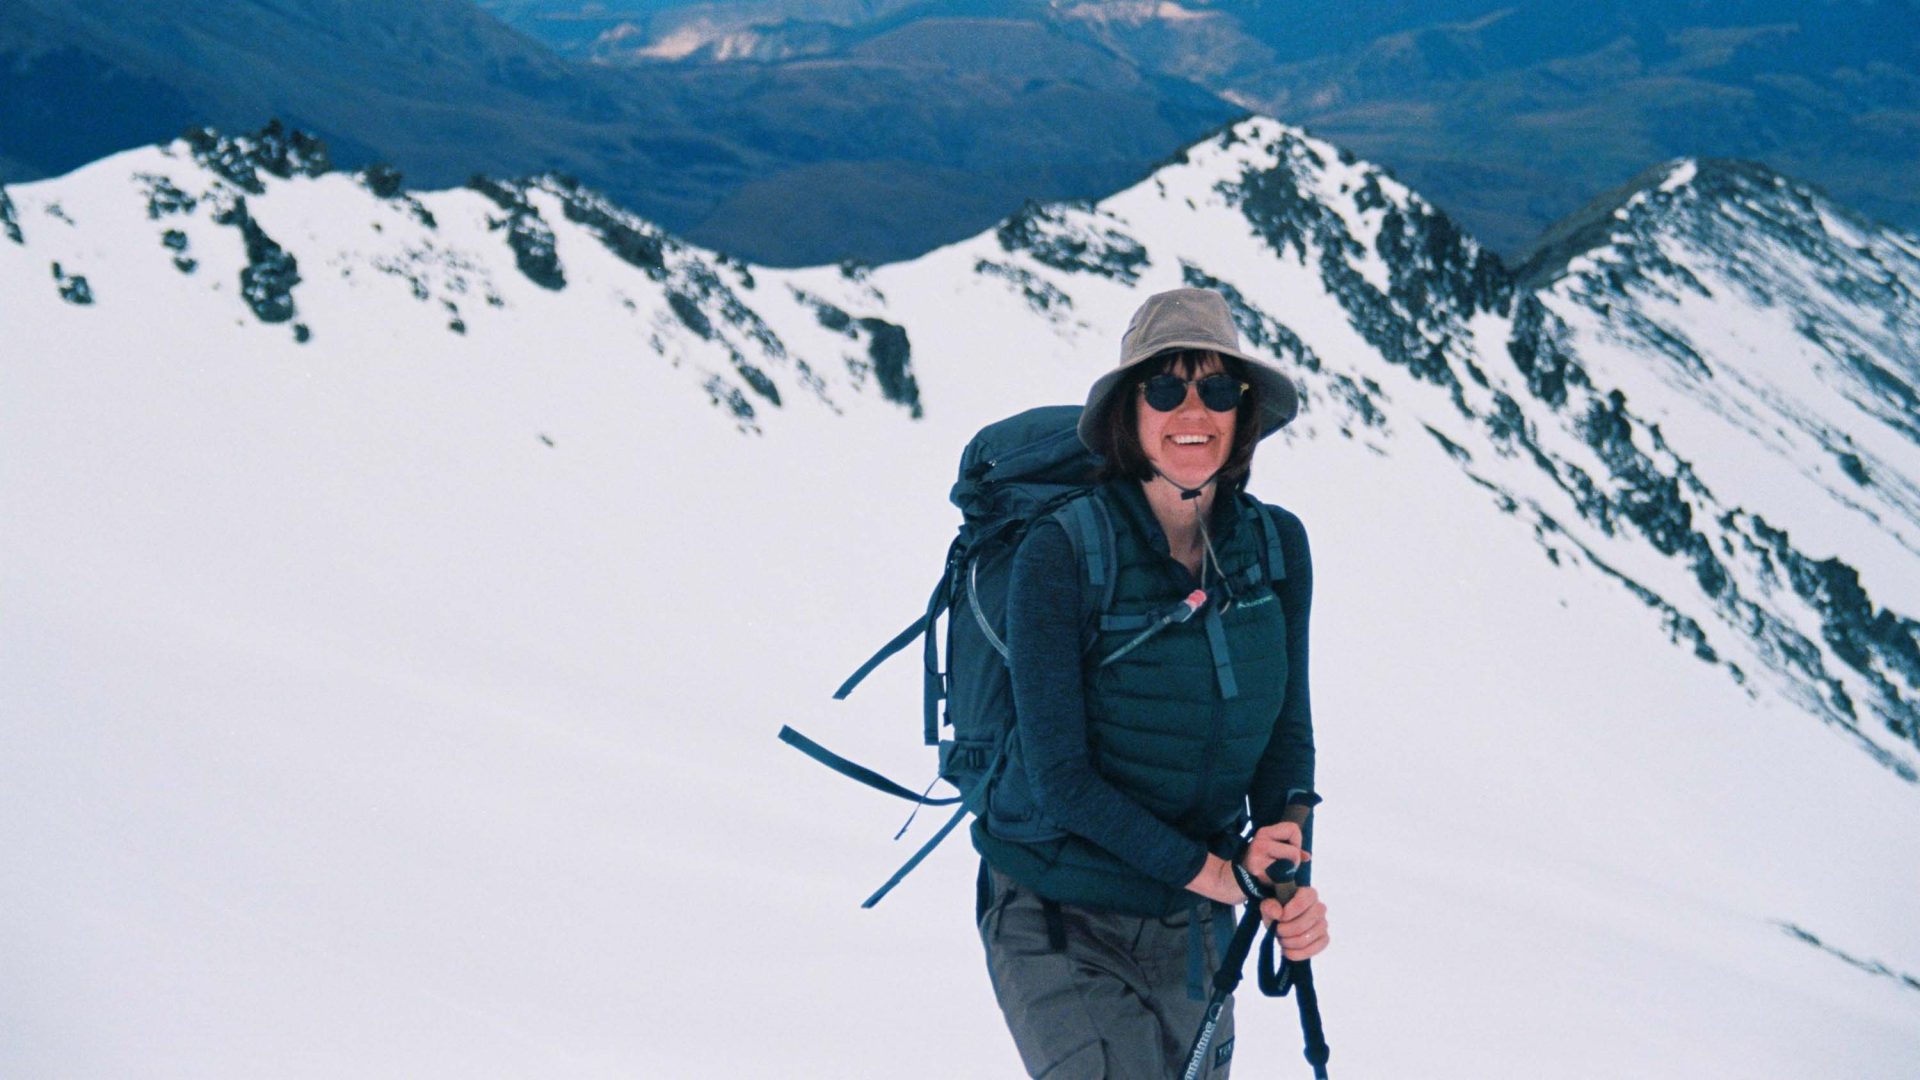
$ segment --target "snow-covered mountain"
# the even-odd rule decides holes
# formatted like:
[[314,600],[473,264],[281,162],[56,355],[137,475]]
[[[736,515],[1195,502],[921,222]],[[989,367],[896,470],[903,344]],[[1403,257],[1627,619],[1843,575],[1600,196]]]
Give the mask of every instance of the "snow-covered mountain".
[[[1223,291],[1247,340],[1297,373],[1303,412],[1257,459],[1253,490],[1302,514],[1316,547],[1315,681],[1324,807],[1315,872],[1338,929],[1320,979],[1335,1067],[1355,1076],[1908,1075],[1920,1057],[1920,939],[1907,914],[1920,866],[1920,301],[1920,240],[1861,220],[1796,182],[1738,162],[1675,161],[1580,216],[1517,275],[1393,177],[1295,129],[1258,117],[1225,128],[1099,203],[1030,205],[992,231],[899,264],[773,270],[692,247],[561,176],[411,192],[391,171],[329,172],[322,147],[280,130],[125,152],[58,179],[0,190],[0,470],[7,712],[27,719],[0,775],[16,873],[0,890],[33,990],[6,1004],[8,1075],[156,1074],[1003,1075],[1015,1067],[964,922],[971,859],[946,850],[872,915],[852,907],[888,866],[891,808],[772,743],[782,721],[918,772],[916,673],[886,671],[845,706],[821,700],[841,675],[916,611],[953,523],[944,487],[968,433],[1025,405],[1080,399],[1146,293],[1187,283]],[[1291,1010],[1242,997],[1243,1069],[1294,1059]]]

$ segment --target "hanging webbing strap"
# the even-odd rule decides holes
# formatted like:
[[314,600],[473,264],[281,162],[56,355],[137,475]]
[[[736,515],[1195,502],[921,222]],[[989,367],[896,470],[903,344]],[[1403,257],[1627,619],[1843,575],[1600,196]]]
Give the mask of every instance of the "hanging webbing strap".
[[959,823],[968,812],[966,805],[961,805],[943,826],[878,889],[861,904],[863,909],[873,907],[929,854]]
[[939,665],[939,655],[935,631],[940,613],[950,607],[953,596],[955,566],[950,559],[947,571],[931,597],[924,621],[925,626],[923,656],[923,737],[925,745],[933,746],[938,744],[938,727],[939,703],[947,697],[946,681]]
[[1187,994],[1191,1000],[1207,1001],[1208,987],[1205,960],[1203,921],[1202,913],[1204,901],[1196,900],[1188,905]]
[[957,559],[962,555],[962,543],[957,538],[949,548],[945,571],[930,594],[925,613],[884,645],[843,682],[833,695],[834,700],[844,700],[860,682],[883,662],[906,647],[917,636],[923,636],[923,734],[926,745],[938,745],[938,703],[946,697],[945,679],[940,670],[935,631],[939,618],[952,604]]
[[921,793],[911,790],[868,768],[836,754],[790,727],[783,725],[778,737],[815,760],[841,774],[882,792],[924,805],[952,805],[962,801],[962,797],[928,798]]
[[1236,927],[1232,907],[1215,903],[1213,907],[1212,928],[1215,940],[1215,951],[1223,957],[1230,947],[1232,935]]
[[861,904],[863,909],[873,907],[947,837],[969,811],[975,800],[992,780],[1000,765],[1007,740],[1003,739],[987,768],[976,783],[960,797],[961,804],[945,824],[878,889]]
[[1230,949],[1236,925],[1232,906],[1201,900],[1197,900],[1189,906],[1189,933],[1187,993],[1190,1000],[1207,1001],[1209,982],[1205,953],[1205,937],[1210,926],[1214,939],[1214,953],[1224,958]]
[[1050,899],[1040,898],[1050,948],[1053,952],[1062,953],[1067,950],[1067,940],[1064,915],[1061,903]]
[[859,667],[833,694],[834,700],[844,700],[859,683],[883,662],[902,649],[925,630],[928,619],[923,615],[879,649],[873,656]]
[[[929,744],[937,743],[937,701],[944,696],[944,687],[937,666],[937,653],[933,652],[933,629],[939,616],[951,604],[951,566],[930,594],[926,612],[884,645],[854,672],[833,694],[835,700],[844,700],[862,680],[883,662],[906,647],[917,636],[925,635],[929,655],[927,661],[926,737]],[[951,805],[961,801],[960,796],[934,799],[909,789],[870,769],[835,753],[784,724],[778,738],[834,771],[885,793],[923,805]]]
[[[834,700],[844,700],[860,682],[883,662],[900,651],[916,637],[924,633],[931,645],[933,624],[949,605],[951,598],[951,561],[954,551],[949,549],[949,567],[931,593],[924,614],[885,644],[840,685],[833,695]],[[937,668],[936,658],[930,658],[930,666]]]

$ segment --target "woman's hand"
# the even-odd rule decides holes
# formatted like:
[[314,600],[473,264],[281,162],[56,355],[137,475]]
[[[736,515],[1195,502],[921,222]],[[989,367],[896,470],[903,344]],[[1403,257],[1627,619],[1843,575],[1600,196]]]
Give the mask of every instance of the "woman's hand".
[[1233,875],[1231,864],[1219,856],[1209,853],[1201,870],[1186,887],[1189,891],[1226,905],[1235,905],[1244,902],[1245,898]]
[[[1259,880],[1271,884],[1277,883],[1265,875],[1265,869],[1277,860],[1288,860],[1294,868],[1311,859],[1311,854],[1301,847],[1302,831],[1298,823],[1280,822],[1258,830],[1249,841],[1249,845],[1239,862]],[[1201,870],[1186,887],[1190,891],[1224,904],[1236,905],[1247,899],[1235,879],[1230,862],[1209,853]]]
[[1301,827],[1294,822],[1278,822],[1258,830],[1251,838],[1247,849],[1239,861],[1261,881],[1278,884],[1266,875],[1268,867],[1276,861],[1285,860],[1295,869],[1311,858],[1311,854],[1301,847],[1303,839]]
[[1261,902],[1261,915],[1264,922],[1273,925],[1280,939],[1283,955],[1287,959],[1304,960],[1316,955],[1325,949],[1329,941],[1325,904],[1319,900],[1316,889],[1302,885],[1284,906],[1278,900],[1270,899]]

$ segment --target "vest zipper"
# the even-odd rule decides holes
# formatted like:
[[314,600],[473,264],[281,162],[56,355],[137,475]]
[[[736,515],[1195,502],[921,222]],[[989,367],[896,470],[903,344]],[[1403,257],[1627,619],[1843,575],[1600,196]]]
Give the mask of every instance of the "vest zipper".
[[[1193,809],[1196,814],[1204,814],[1209,810],[1213,776],[1223,736],[1226,702],[1216,695],[1210,713],[1208,734],[1203,754]],[[1206,827],[1211,828],[1211,822],[1201,822]]]

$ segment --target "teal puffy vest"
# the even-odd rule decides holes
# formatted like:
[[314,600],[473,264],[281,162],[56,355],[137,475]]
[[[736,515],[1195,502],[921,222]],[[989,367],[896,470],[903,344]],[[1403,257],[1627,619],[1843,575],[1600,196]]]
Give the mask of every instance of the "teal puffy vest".
[[[1218,519],[1213,541],[1228,587],[1208,579],[1209,601],[1190,620],[1169,625],[1104,667],[1097,662],[1129,642],[1192,588],[1192,576],[1168,554],[1166,540],[1137,482],[1123,481],[1099,487],[1085,498],[1102,500],[1114,530],[1112,599],[1093,631],[1082,670],[1093,768],[1117,788],[1179,831],[1225,856],[1245,818],[1250,785],[1280,715],[1288,680],[1285,613],[1270,579],[1284,575],[1283,563],[1267,567],[1268,527],[1257,504],[1244,497]],[[1193,902],[1192,894],[1148,877],[1108,851],[1050,825],[1033,804],[1015,739],[1005,773],[996,782],[985,814],[971,829],[976,849],[1002,871],[1047,899],[1139,915],[1166,916]]]

